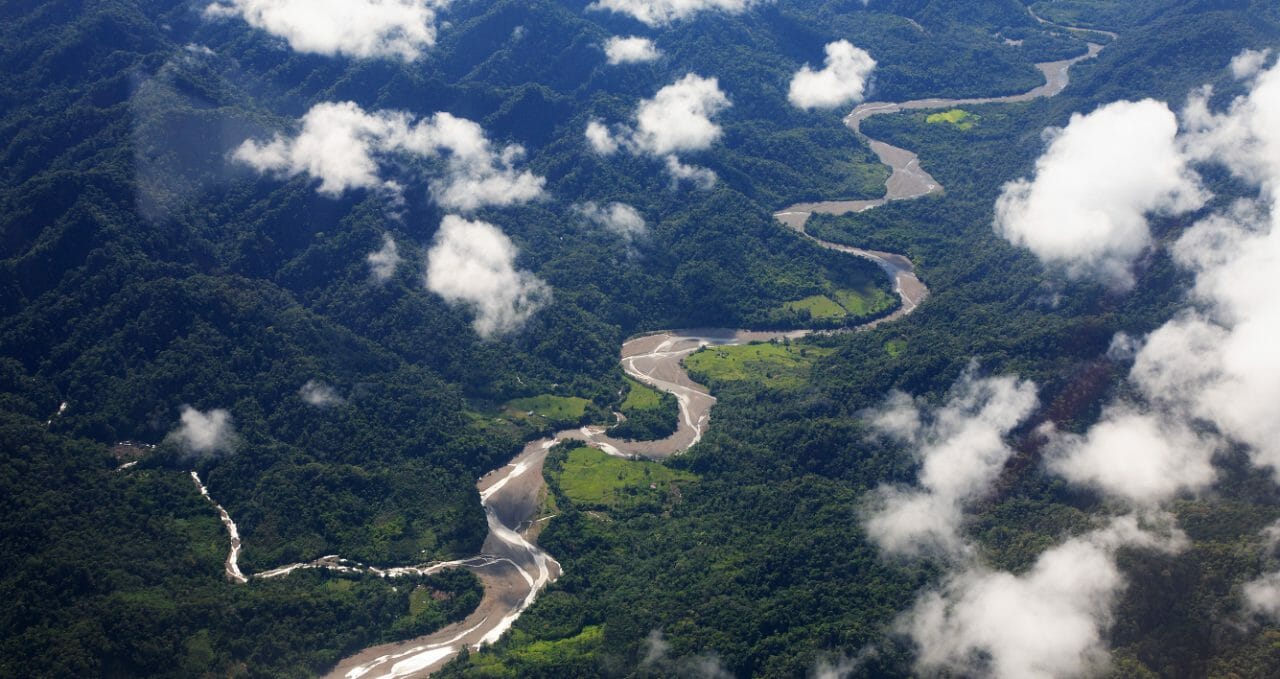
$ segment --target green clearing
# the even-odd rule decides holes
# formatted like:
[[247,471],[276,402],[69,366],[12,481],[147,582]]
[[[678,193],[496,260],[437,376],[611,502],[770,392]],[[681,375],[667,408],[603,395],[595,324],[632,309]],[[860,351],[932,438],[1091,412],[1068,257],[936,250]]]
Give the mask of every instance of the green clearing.
[[324,583],[324,587],[331,592],[351,592],[355,586],[355,581],[343,578],[334,578],[328,580]]
[[705,383],[756,382],[782,389],[797,389],[806,382],[815,361],[833,353],[834,349],[799,344],[759,343],[746,345],[705,348],[685,359],[685,366],[697,380]]
[[423,585],[419,585],[410,593],[409,602],[409,613],[411,617],[415,617],[421,614],[430,608],[434,602],[432,589]]
[[811,318],[820,320],[831,319],[840,319],[849,315],[848,311],[842,306],[825,295],[814,295],[803,299],[784,303],[783,308],[788,311],[808,310]]
[[691,473],[672,469],[656,462],[627,460],[609,455],[595,448],[580,447],[569,451],[558,468],[550,469],[552,479],[563,494],[578,505],[610,508],[633,506],[644,501],[661,502],[672,484],[696,481],[698,477]]
[[862,317],[877,313],[889,308],[894,304],[894,296],[879,288],[869,287],[861,291],[845,289],[836,290],[833,294],[838,303],[853,317]]
[[508,414],[518,417],[533,415],[555,422],[576,423],[584,416],[587,406],[591,403],[588,399],[576,397],[565,397],[544,394],[537,396],[517,399],[507,402],[506,407]]
[[979,117],[962,109],[957,108],[946,111],[929,114],[926,118],[926,122],[930,124],[948,123],[963,131],[971,130],[976,124],[979,119]]
[[533,674],[540,676],[555,676],[545,674],[547,668],[582,667],[584,662],[589,662],[604,644],[604,628],[600,625],[589,625],[573,636],[552,640],[534,640],[533,636],[518,628],[512,630],[510,636],[511,653],[502,658],[494,654],[479,654],[471,656],[474,670],[469,676],[477,676],[501,678],[525,676]]
[[536,665],[547,665],[556,664],[565,657],[579,657],[588,655],[599,648],[603,642],[603,626],[586,626],[577,636],[551,641],[536,641],[518,650],[515,654],[516,658],[524,663]]
[[661,408],[662,404],[661,393],[654,389],[628,376],[626,380],[629,388],[627,396],[620,407],[625,415],[629,412],[655,410]]
[[816,321],[826,321],[847,322],[868,316],[882,311],[892,306],[895,298],[887,292],[874,286],[867,286],[861,290],[846,288],[838,288],[826,294],[814,295],[798,300],[786,302],[781,306],[783,314],[794,314],[798,312],[807,312],[809,319]]
[[628,394],[619,408],[626,420],[610,429],[610,434],[621,439],[638,440],[652,440],[664,438],[676,430],[678,419],[678,405],[675,397],[667,393],[658,391],[638,381],[627,377]]
[[885,351],[891,358],[898,358],[907,347],[907,341],[903,339],[895,339],[887,341],[884,345]]

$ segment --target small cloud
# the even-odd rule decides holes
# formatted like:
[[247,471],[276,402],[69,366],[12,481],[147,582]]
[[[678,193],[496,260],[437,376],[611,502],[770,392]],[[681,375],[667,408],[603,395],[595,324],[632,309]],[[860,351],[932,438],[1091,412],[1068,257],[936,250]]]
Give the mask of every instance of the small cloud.
[[1046,458],[1047,468],[1071,482],[1091,486],[1138,506],[1155,506],[1173,498],[1180,492],[1201,490],[1209,486],[1217,476],[1211,460],[1216,448],[1213,440],[1196,435],[1185,424],[1156,414],[1144,413],[1127,406],[1113,406],[1105,411],[1101,421],[1090,428],[1085,436],[1052,434]]
[[1271,49],[1257,50],[1246,49],[1237,55],[1231,60],[1229,68],[1234,78],[1241,80],[1251,78],[1261,72],[1272,53]]
[[665,160],[668,173],[672,178],[674,184],[678,184],[683,181],[689,181],[695,188],[706,191],[712,189],[716,183],[718,178],[715,172],[707,168],[684,164],[674,155],[668,155]]
[[1258,578],[1246,583],[1243,587],[1242,592],[1247,610],[1258,615],[1280,621],[1280,572],[1269,572]]
[[881,487],[877,492],[865,526],[870,537],[887,553],[915,555],[934,550],[954,555],[967,549],[959,530],[965,506],[988,492],[1012,454],[1003,438],[1032,412],[1038,403],[1035,384],[1008,376],[984,378],[976,377],[976,366],[972,365],[952,389],[944,406],[933,408],[923,407],[901,392],[891,395],[884,407],[866,415],[867,422],[880,433],[908,444],[921,465],[917,487]]
[[670,644],[666,642],[663,634],[661,630],[653,629],[647,636],[644,643],[645,653],[644,657],[642,661],[642,666],[650,666],[662,663],[669,660]]
[[939,589],[926,593],[898,622],[899,627],[917,646],[916,670],[923,675],[989,676],[998,679],[1016,679],[1087,676],[1105,669],[1108,659],[1105,637],[1117,598],[1126,583],[1115,561],[1115,551],[1124,546],[1173,553],[1185,547],[1185,536],[1176,531],[1161,536],[1144,530],[1134,516],[1116,518],[1108,527],[1066,541],[1042,553],[1028,572],[1016,575],[971,563],[954,570]]
[[689,180],[704,190],[714,185],[717,176],[711,170],[684,164],[676,154],[709,149],[721,136],[722,128],[711,118],[732,105],[719,87],[718,80],[689,73],[674,83],[660,89],[653,98],[642,100],[636,108],[634,127],[621,127],[613,133],[601,122],[593,120],[588,124],[586,135],[596,153],[607,155],[623,148],[634,154],[664,159],[669,173],[675,181]]
[[248,165],[260,172],[271,172],[290,177],[305,173],[320,180],[319,192],[335,197],[350,189],[376,189],[398,197],[403,188],[398,182],[380,178],[381,164],[398,155],[442,161],[429,171],[431,196],[444,208],[470,212],[486,206],[506,206],[537,200],[544,195],[545,178],[514,168],[525,152],[518,144],[495,149],[478,123],[441,112],[415,122],[409,113],[397,111],[366,112],[353,102],[328,102],[315,105],[300,120],[301,131],[291,139],[280,135],[265,144],[249,139],[233,152],[233,159]]
[[601,207],[592,201],[573,206],[574,211],[591,223],[612,233],[619,235],[629,243],[647,234],[647,227],[643,218],[634,207],[617,201]]
[[402,257],[399,255],[397,243],[389,234],[384,234],[382,247],[366,256],[366,260],[369,265],[372,277],[380,282],[387,282],[394,274],[396,269],[402,261]]
[[291,139],[278,134],[266,144],[249,139],[234,151],[233,159],[248,165],[260,172],[272,172],[290,177],[305,173],[320,180],[319,192],[335,197],[347,190],[357,188],[392,188],[378,176],[379,166],[373,154],[389,150],[389,140],[402,135],[408,126],[407,115],[402,113],[368,114],[353,102],[315,104],[301,119],[301,131]]
[[807,63],[793,77],[790,84],[788,98],[793,105],[801,109],[824,108],[833,108],[862,101],[869,78],[876,65],[875,61],[866,51],[856,47],[845,39],[825,45],[825,67],[819,71],[813,71]]
[[651,39],[636,36],[626,37],[613,36],[607,40],[604,47],[608,63],[612,65],[649,62],[654,61],[660,58],[661,54]]
[[614,139],[609,130],[604,124],[596,120],[588,121],[585,135],[590,145],[595,153],[605,156],[611,155],[619,150],[619,143]]
[[711,652],[704,652],[692,656],[677,658],[671,656],[670,644],[665,641],[663,633],[656,629],[650,632],[643,643],[644,657],[641,662],[641,669],[648,672],[656,672],[668,676],[691,677],[697,679],[733,679],[733,674],[726,669],[717,655]]
[[473,327],[482,338],[516,331],[537,311],[551,301],[551,288],[530,272],[516,269],[514,263],[518,250],[508,237],[494,225],[480,221],[469,221],[455,215],[448,215],[443,220],[427,256],[426,288],[444,298],[448,304],[466,306],[475,313]]
[[996,204],[995,229],[1012,244],[1027,248],[1046,263],[1064,266],[1069,277],[1096,277],[1116,289],[1126,289],[1134,283],[1130,265],[1152,243],[1146,215],[1153,212],[1175,214],[1198,208],[1206,198],[1177,143],[1177,119],[1164,103],[1146,100],[1137,102],[1122,101],[1103,106],[1088,115],[1074,115],[1066,128],[1052,133],[1048,150],[1037,160],[1034,180],[1020,179],[1006,184]]
[[921,410],[912,397],[904,392],[896,390],[890,393],[881,407],[866,414],[866,419],[876,433],[909,444],[915,444],[924,428]]
[[[1226,166],[1233,174],[1264,189],[1266,200],[1274,202],[1280,194],[1280,126],[1274,124],[1280,110],[1280,63],[1275,63],[1269,69],[1256,71],[1248,76],[1250,88],[1248,94],[1235,98],[1225,112],[1216,113],[1209,108],[1213,89],[1205,87],[1193,93],[1182,115],[1186,131],[1182,140],[1183,149],[1193,161],[1212,161]],[[1238,222],[1244,221],[1238,214],[1228,216]]]
[[331,386],[316,380],[309,380],[299,389],[299,394],[303,401],[310,405],[323,408],[328,406],[340,404],[344,401]]
[[1140,343],[1125,332],[1118,332],[1112,339],[1106,354],[1109,360],[1117,363],[1131,361],[1135,358],[1140,347]]
[[[1280,571],[1265,573],[1260,577],[1245,584],[1242,590],[1245,607],[1250,613],[1276,621],[1280,621]],[[1262,536],[1268,552],[1274,552],[1280,540],[1280,521],[1274,523],[1262,531]]]
[[189,53],[207,56],[216,54],[213,50],[207,46],[194,43],[187,43],[184,48]]
[[661,26],[685,19],[703,11],[720,11],[733,14],[741,13],[753,5],[762,4],[771,0],[597,0],[587,9],[614,12],[628,15],[650,26]]
[[847,679],[878,655],[876,648],[868,646],[853,657],[840,657],[836,659],[823,659],[818,662],[811,673],[811,679]]
[[211,457],[234,452],[239,440],[234,428],[231,416],[226,409],[214,409],[207,412],[203,412],[184,404],[181,408],[179,427],[168,435],[165,439],[178,445],[184,452],[201,457]]
[[205,8],[204,15],[210,18],[238,17],[255,27],[285,40],[294,51],[332,56],[342,55],[358,58],[397,58],[408,63],[417,59],[424,50],[435,45],[437,11],[447,7],[450,0],[349,0],[318,2],[311,0],[217,0]]
[[660,89],[653,98],[641,101],[636,112],[636,127],[632,136],[632,143],[641,151],[657,156],[688,151],[705,150],[721,137],[722,129],[710,118],[730,106],[729,100],[720,89],[716,78],[706,78],[690,73],[674,83]]

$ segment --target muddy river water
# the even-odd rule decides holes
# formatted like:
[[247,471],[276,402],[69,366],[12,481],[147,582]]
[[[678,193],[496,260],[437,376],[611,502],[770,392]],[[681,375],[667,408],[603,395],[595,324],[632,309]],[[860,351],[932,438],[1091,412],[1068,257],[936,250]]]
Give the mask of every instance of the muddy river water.
[[[317,568],[374,574],[386,577],[437,572],[446,568],[466,568],[476,573],[485,591],[479,607],[464,620],[421,638],[371,647],[343,660],[328,676],[349,679],[423,677],[445,664],[464,648],[475,649],[498,640],[544,588],[561,574],[560,564],[536,544],[536,536],[549,517],[538,517],[546,493],[542,466],[548,451],[557,441],[572,438],[584,441],[610,454],[661,459],[683,452],[699,441],[709,425],[715,399],[704,386],[692,381],[683,366],[683,359],[700,348],[802,337],[814,331],[757,331],[709,328],[658,332],[634,337],[623,344],[620,357],[623,369],[634,378],[675,396],[679,404],[679,426],[673,435],[657,441],[627,441],[610,438],[603,427],[586,427],[559,432],[554,437],[530,442],[512,461],[480,478],[476,486],[487,517],[489,532],[479,556],[450,562],[381,569],[347,560],[335,555],[250,575],[242,574],[237,563],[241,542],[234,522],[193,472],[192,479],[217,510],[233,541],[226,563],[227,576],[236,582],[285,576],[298,569]],[[891,322],[915,310],[930,292],[915,274],[911,261],[903,255],[849,247],[812,238],[803,229],[811,213],[842,214],[870,209],[895,200],[909,200],[942,190],[941,185],[920,166],[917,154],[862,135],[860,124],[870,116],[922,109],[940,109],[969,105],[1019,102],[1056,95],[1068,86],[1070,66],[1097,54],[1103,46],[1090,43],[1087,54],[1073,59],[1037,65],[1047,82],[1026,93],[1006,97],[959,99],[926,99],[899,103],[877,102],[861,104],[843,119],[853,132],[863,138],[891,172],[884,197],[871,200],[831,201],[793,205],[775,214],[778,221],[821,246],[876,262],[892,279],[902,304],[893,314],[846,331],[856,331]]]

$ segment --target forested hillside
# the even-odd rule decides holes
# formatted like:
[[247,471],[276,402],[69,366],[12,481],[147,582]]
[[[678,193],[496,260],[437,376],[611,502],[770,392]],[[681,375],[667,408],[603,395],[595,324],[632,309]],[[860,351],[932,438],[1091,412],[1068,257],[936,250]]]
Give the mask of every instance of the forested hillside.
[[[871,331],[814,336],[746,368],[732,352],[696,354],[689,367],[719,400],[707,435],[685,455],[570,493],[563,471],[607,463],[563,447],[547,470],[556,515],[538,539],[565,571],[494,648],[462,655],[445,676],[833,675],[911,675],[917,652],[894,621],[945,574],[939,562],[885,557],[863,526],[868,495],[884,484],[910,484],[920,466],[906,445],[874,437],[867,416],[896,389],[936,406],[964,376],[1016,374],[1039,385],[1039,408],[1006,435],[1016,455],[963,525],[990,567],[1023,573],[1051,546],[1091,528],[1110,500],[1045,472],[1036,427],[1045,422],[1082,434],[1129,385],[1113,338],[1149,334],[1183,309],[1196,279],[1159,246],[1139,263],[1131,291],[1058,275],[992,231],[993,206],[1007,181],[1029,174],[1047,142],[1042,130],[1117,99],[1157,98],[1180,110],[1199,86],[1212,83],[1219,107],[1248,87],[1229,68],[1240,50],[1280,47],[1280,11],[1273,3],[1073,0],[778,0],[651,23],[583,0],[458,0],[430,3],[431,33],[378,54],[363,44],[317,49],[253,25],[236,1],[62,0],[0,4],[0,543],[9,565],[0,579],[0,674],[8,676],[313,676],[370,644],[419,636],[468,615],[480,599],[480,582],[462,569],[396,580],[316,569],[236,585],[224,576],[228,533],[189,475],[195,470],[239,527],[247,575],[335,554],[377,568],[462,559],[480,552],[488,530],[475,480],[507,464],[524,443],[559,427],[606,423],[620,439],[662,438],[675,429],[676,401],[624,376],[617,355],[626,337],[665,328],[840,329],[890,312],[893,284],[874,263],[825,249],[776,222],[773,213],[797,202],[881,197],[890,170],[840,121],[845,109],[795,106],[787,85],[802,66],[822,67],[825,45],[844,39],[875,57],[861,100],[1008,96],[1040,85],[1036,63],[1083,55],[1087,38],[1035,18],[1118,33],[1097,58],[1072,67],[1070,88],[1050,100],[968,107],[965,126],[913,112],[866,120],[863,133],[914,151],[946,191],[852,215],[812,217],[808,232],[829,241],[908,255],[933,294],[917,312]],[[1114,676],[1263,676],[1280,672],[1275,625],[1242,614],[1238,591],[1269,568],[1263,529],[1280,516],[1280,490],[1237,446],[1218,455],[1221,478],[1211,492],[1180,494],[1171,508],[1190,543],[1180,554],[1119,551],[1127,582],[1106,637]],[[1169,245],[1196,220],[1258,191],[1227,170],[1201,170],[1213,198],[1198,211],[1152,220],[1156,243]],[[694,95],[715,131],[696,141],[644,121],[645,104]],[[658,56],[611,64],[609,38],[646,36]],[[830,312],[812,301],[839,293],[856,297]]]

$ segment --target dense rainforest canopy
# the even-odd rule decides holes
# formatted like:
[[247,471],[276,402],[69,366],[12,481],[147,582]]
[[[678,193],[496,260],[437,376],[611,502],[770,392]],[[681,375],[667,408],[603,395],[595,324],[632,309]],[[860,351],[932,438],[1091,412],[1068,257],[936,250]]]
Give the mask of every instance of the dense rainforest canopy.
[[[870,414],[898,391],[938,408],[969,378],[1012,374],[1039,385],[1035,411],[1002,433],[1014,453],[991,490],[967,505],[961,530],[987,570],[1027,575],[1043,553],[1119,513],[1114,499],[1047,470],[1040,424],[1082,435],[1133,389],[1116,337],[1144,337],[1187,309],[1195,278],[1169,250],[1192,223],[1260,191],[1223,167],[1197,168],[1210,197],[1197,210],[1151,217],[1152,242],[1126,291],[1050,267],[991,228],[1005,183],[1032,173],[1053,128],[1111,101],[1157,99],[1180,111],[1204,84],[1219,110],[1249,87],[1231,68],[1241,50],[1280,49],[1280,8],[1265,0],[772,0],[650,23],[584,0],[456,0],[432,3],[433,35],[410,54],[318,53],[229,14],[252,1],[21,0],[0,4],[0,543],[8,565],[0,579],[0,674],[7,676],[313,676],[372,643],[415,637],[465,617],[480,599],[481,584],[465,569],[397,580],[315,569],[241,585],[225,579],[228,533],[189,475],[195,470],[240,528],[240,566],[249,574],[334,554],[379,567],[465,558],[480,552],[488,530],[475,479],[506,464],[525,442],[564,427],[606,423],[618,439],[659,439],[676,429],[677,400],[623,375],[617,352],[627,336],[667,328],[841,328],[892,311],[892,283],[874,263],[819,247],[771,216],[794,202],[881,197],[889,171],[841,119],[846,109],[803,109],[788,102],[788,82],[804,65],[822,66],[826,44],[845,39],[875,58],[862,98],[875,101],[1016,95],[1044,82],[1035,64],[1084,55],[1087,39],[1109,43],[1097,57],[1072,67],[1070,87],[1054,98],[967,107],[951,117],[916,110],[863,121],[863,133],[913,151],[945,191],[855,214],[813,216],[807,231],[824,240],[907,255],[933,294],[915,313],[867,332],[823,334],[769,350],[768,360],[706,350],[686,364],[717,398],[713,425],[686,455],[630,466],[569,443],[555,448],[545,471],[554,515],[538,538],[565,570],[497,645],[458,657],[444,676],[906,676],[920,671],[920,647],[902,627],[902,613],[949,578],[945,560],[888,556],[867,533],[867,501],[885,484],[912,485],[922,467],[911,443],[874,435]],[[1241,588],[1275,567],[1264,530],[1280,517],[1280,488],[1240,444],[1218,451],[1213,489],[1179,494],[1165,504],[1187,541],[1176,553],[1121,548],[1115,558],[1125,583],[1104,627],[1102,672],[1118,676],[1265,676],[1280,673],[1277,621],[1246,612]],[[716,81],[715,142],[699,146],[646,133],[637,108],[689,74]],[[300,159],[317,110],[339,117],[386,153],[327,173],[323,158]],[[474,294],[475,269],[432,274],[438,263],[467,250],[454,231],[500,252],[489,299]],[[647,36],[657,58],[610,64],[607,39]],[[600,124],[618,150],[605,155],[583,131]],[[1118,34],[1066,30],[1036,18]],[[954,673],[1000,674],[983,663]]]

